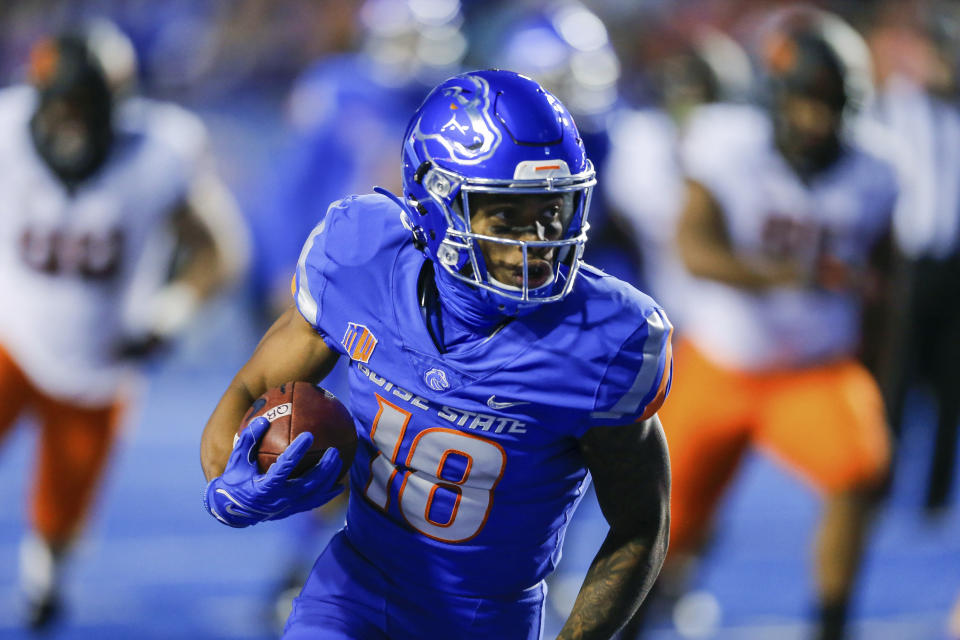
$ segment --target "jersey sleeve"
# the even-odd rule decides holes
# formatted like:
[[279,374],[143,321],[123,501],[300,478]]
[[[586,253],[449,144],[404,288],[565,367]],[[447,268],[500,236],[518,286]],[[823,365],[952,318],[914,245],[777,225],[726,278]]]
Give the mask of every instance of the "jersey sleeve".
[[645,420],[653,416],[661,406],[669,393],[672,380],[672,338],[673,328],[664,311],[656,306],[647,310],[643,323],[624,341],[619,350],[610,360],[597,391],[594,409],[586,426],[620,425]]
[[389,299],[387,282],[393,251],[409,235],[400,224],[394,204],[382,195],[348,196],[331,204],[325,216],[310,233],[300,253],[293,283],[294,300],[300,314],[325,340],[330,347],[342,354],[348,354],[340,341],[352,320],[358,317],[385,317],[385,304]]
[[342,200],[331,205],[326,216],[314,227],[304,244],[299,257],[292,286],[295,303],[299,312],[307,322],[323,336],[326,343],[335,350],[342,353],[342,347],[328,335],[321,325],[324,293],[335,267],[329,252],[330,235],[328,228],[332,214],[338,206],[342,206]]

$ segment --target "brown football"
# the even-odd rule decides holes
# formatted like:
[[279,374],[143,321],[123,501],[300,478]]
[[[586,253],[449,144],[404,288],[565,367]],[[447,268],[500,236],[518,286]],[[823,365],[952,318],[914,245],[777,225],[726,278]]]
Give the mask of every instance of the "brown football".
[[315,465],[329,446],[338,448],[343,465],[338,479],[342,478],[351,465],[356,448],[357,438],[353,419],[346,407],[331,393],[305,380],[286,383],[268,390],[253,403],[241,422],[238,433],[255,417],[264,416],[270,421],[270,426],[259,443],[257,460],[260,473],[265,472],[290,443],[302,432],[313,433],[314,439],[310,448],[290,476],[297,477]]

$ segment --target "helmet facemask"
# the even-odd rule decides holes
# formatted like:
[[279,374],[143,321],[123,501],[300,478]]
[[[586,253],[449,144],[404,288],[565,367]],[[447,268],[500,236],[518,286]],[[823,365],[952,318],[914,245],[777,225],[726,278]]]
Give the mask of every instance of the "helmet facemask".
[[515,308],[560,300],[571,290],[580,265],[588,230],[587,215],[593,186],[595,182],[592,165],[579,175],[571,176],[563,161],[522,164],[517,167],[515,180],[471,179],[433,165],[423,173],[422,185],[432,201],[424,206],[438,207],[447,223],[436,252],[436,262],[455,279],[493,294],[501,303],[500,308]]

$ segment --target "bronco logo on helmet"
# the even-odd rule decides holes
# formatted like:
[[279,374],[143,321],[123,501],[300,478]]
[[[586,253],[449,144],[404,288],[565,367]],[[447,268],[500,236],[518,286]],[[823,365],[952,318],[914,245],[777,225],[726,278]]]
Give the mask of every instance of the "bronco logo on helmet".
[[[490,113],[489,85],[482,77],[467,76],[463,79],[474,84],[476,89],[472,96],[465,95],[463,87],[451,87],[444,91],[444,96],[450,99],[449,109],[450,117],[444,123],[419,121],[413,135],[420,141],[434,140],[441,144],[449,154],[449,159],[464,164],[473,164],[481,162],[491,157],[501,142],[501,133],[493,124]],[[424,133],[425,128],[439,133]]]

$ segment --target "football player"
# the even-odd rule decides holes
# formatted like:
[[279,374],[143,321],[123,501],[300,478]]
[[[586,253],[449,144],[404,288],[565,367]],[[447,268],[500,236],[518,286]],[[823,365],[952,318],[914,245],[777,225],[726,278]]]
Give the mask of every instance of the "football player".
[[681,151],[686,131],[694,125],[700,105],[723,101],[742,101],[752,81],[750,62],[745,51],[730,37],[715,29],[702,29],[671,46],[667,53],[649,62],[643,71],[653,77],[657,104],[636,108],[624,107],[615,114],[610,127],[611,150],[605,169],[605,192],[611,205],[632,228],[642,262],[642,275],[648,291],[666,308],[678,332],[682,334],[682,312],[686,273],[675,247],[675,232],[685,193]]
[[[113,25],[98,22],[86,28],[40,41],[32,51],[30,61],[31,84],[0,91],[0,201],[0,282],[7,310],[0,317],[0,437],[7,434],[20,414],[36,415],[40,434],[31,508],[31,531],[21,547],[21,580],[29,625],[40,628],[54,619],[60,605],[59,578],[66,552],[83,527],[129,400],[131,374],[137,359],[181,330],[200,301],[212,295],[239,271],[243,247],[234,206],[208,163],[204,126],[193,116],[174,106],[128,96],[136,64],[130,42]],[[179,249],[180,260],[171,280],[164,282],[171,269],[171,245]]]
[[882,401],[876,382],[858,360],[860,313],[876,250],[884,245],[898,189],[892,167],[844,133],[845,117],[854,99],[849,41],[837,42],[836,32],[856,39],[851,29],[836,31],[837,19],[818,13],[792,15],[767,32],[762,59],[766,76],[765,108],[743,105],[708,105],[688,134],[684,158],[687,171],[686,202],[678,227],[678,249],[691,276],[684,312],[683,338],[677,349],[678,379],[671,404],[662,412],[673,469],[671,551],[663,576],[675,575],[701,550],[715,507],[749,446],[760,448],[818,490],[825,504],[816,536],[815,577],[819,610],[817,638],[843,637],[847,605],[860,562],[872,493],[885,479],[890,453]]
[[349,472],[350,494],[346,525],[323,551],[294,606],[284,638],[540,638],[546,577],[558,563],[565,526],[592,478],[610,529],[587,575],[561,638],[608,638],[631,616],[656,577],[667,545],[669,475],[665,444],[657,415],[671,382],[671,327],[663,311],[647,296],[581,262],[594,172],[569,112],[555,97],[529,78],[504,70],[464,73],[436,86],[412,117],[403,141],[402,196],[383,191],[336,201],[304,245],[295,277],[295,303],[270,330],[224,394],[202,433],[201,458],[206,477],[205,506],[213,516],[230,526],[243,527],[315,507],[337,494],[341,460],[331,447],[312,471],[294,480],[288,475],[313,438],[301,434],[265,474],[259,474],[248,458],[268,424],[254,419],[234,443],[234,434],[248,406],[268,388],[293,379],[321,380],[340,356],[349,359],[350,401],[360,445]]

